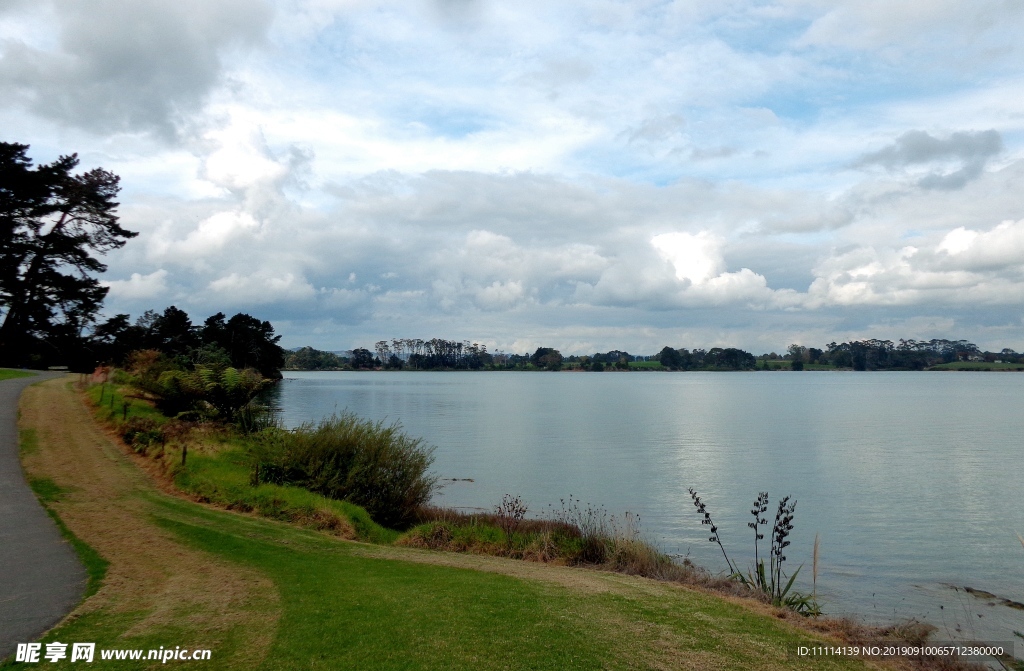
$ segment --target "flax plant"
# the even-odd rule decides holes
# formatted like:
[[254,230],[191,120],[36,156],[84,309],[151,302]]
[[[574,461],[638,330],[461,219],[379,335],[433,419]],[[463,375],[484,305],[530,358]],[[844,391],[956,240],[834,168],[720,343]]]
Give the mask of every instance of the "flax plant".
[[768,591],[763,568],[763,563],[760,559],[759,554],[759,541],[764,539],[764,535],[760,531],[759,526],[767,523],[767,520],[761,516],[767,511],[768,505],[768,492],[760,492],[757,499],[754,503],[751,513],[754,517],[754,522],[748,523],[748,527],[754,529],[755,571],[755,579],[757,588],[766,592]]
[[754,531],[755,560],[753,570],[742,573],[730,559],[720,539],[718,529],[700,496],[691,488],[689,490],[693,504],[702,518],[701,523],[711,527],[710,541],[718,544],[729,566],[730,578],[753,590],[763,593],[773,605],[785,607],[807,616],[816,616],[822,613],[816,598],[818,541],[816,536],[814,552],[814,592],[809,595],[791,591],[802,566],[796,569],[786,582],[783,565],[787,558],[784,552],[791,543],[788,538],[793,529],[796,501],[787,496],[780,500],[772,529],[767,561],[760,556],[759,541],[765,539],[760,527],[767,524],[767,518],[761,516],[768,510],[769,492],[760,492],[750,512],[755,520],[746,525]]
[[792,523],[795,511],[796,504],[795,500],[790,503],[790,496],[785,496],[779,502],[772,533],[772,542],[770,558],[771,564],[770,569],[772,573],[771,578],[772,598],[773,602],[782,600],[784,592],[788,592],[801,568],[795,570],[784,590],[782,586],[782,564],[786,561],[786,557],[783,553],[786,547],[790,546],[790,541],[786,540],[790,533],[794,528]]
[[709,542],[716,542],[719,546],[727,562],[731,574],[735,575],[739,573],[729,558],[718,534],[718,528],[713,522],[709,512],[706,510],[706,506],[697,493],[693,488],[689,488],[689,492],[694,506],[702,517],[701,524],[710,526],[710,533]]

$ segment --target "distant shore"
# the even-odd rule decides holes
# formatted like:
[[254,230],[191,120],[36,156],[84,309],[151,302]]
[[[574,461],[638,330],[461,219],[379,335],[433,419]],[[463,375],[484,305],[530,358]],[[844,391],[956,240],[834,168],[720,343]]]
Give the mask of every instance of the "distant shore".
[[[789,361],[769,361],[767,367],[759,366],[754,369],[739,369],[707,368],[683,370],[671,370],[656,362],[632,362],[627,369],[606,369],[603,373],[654,372],[677,373],[710,372],[883,372],[949,372],[1024,372],[1024,365],[1014,363],[958,362],[938,365],[918,370],[904,368],[861,371],[848,367],[835,367],[826,365],[804,364],[803,370],[793,370]],[[427,369],[406,368],[401,370],[411,372],[551,372],[586,373],[595,372],[579,368],[565,367],[557,371],[550,371],[540,368],[521,368],[512,370],[503,368],[484,368],[473,370],[445,368]],[[391,369],[338,367],[340,368],[283,368],[281,373],[294,372],[399,372]]]

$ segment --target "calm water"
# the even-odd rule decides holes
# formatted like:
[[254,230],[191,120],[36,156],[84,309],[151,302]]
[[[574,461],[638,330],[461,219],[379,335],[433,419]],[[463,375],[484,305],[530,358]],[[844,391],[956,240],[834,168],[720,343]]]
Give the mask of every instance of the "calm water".
[[752,559],[752,531],[746,527],[757,491],[771,492],[770,519],[779,495],[790,494],[799,501],[787,567],[805,566],[808,582],[814,532],[821,533],[821,560],[817,589],[828,614],[856,614],[873,622],[916,616],[940,627],[935,637],[1012,641],[1012,630],[1024,631],[1024,612],[974,598],[949,586],[970,586],[1024,603],[1024,550],[1014,533],[1024,533],[1024,501],[1021,496],[1024,375],[987,373],[639,373],[623,374],[287,372],[279,400],[285,423],[291,427],[347,408],[367,418],[400,420],[408,432],[436,446],[434,472],[443,478],[471,478],[474,482],[448,482],[436,502],[451,507],[492,508],[506,493],[521,495],[535,514],[571,495],[616,513],[639,513],[645,534],[665,551],[690,557],[717,572],[726,568],[717,546],[709,543],[686,492],[692,486],[704,497],[731,557],[745,567]]

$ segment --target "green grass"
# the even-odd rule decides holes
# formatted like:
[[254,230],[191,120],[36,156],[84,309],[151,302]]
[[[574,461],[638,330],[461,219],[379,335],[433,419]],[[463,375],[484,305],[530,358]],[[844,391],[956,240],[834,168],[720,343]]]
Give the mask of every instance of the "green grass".
[[[337,530],[339,518],[350,524],[359,540],[390,545],[400,533],[384,527],[373,521],[364,508],[345,501],[332,500],[299,487],[264,484],[254,487],[250,483],[250,468],[243,437],[213,434],[205,441],[210,450],[202,451],[190,450],[184,467],[180,466],[180,447],[172,443],[143,449],[149,456],[162,460],[171,473],[175,484],[182,491],[214,504],[324,531]],[[118,427],[134,419],[152,420],[157,426],[166,425],[170,420],[149,404],[126,396],[127,387],[107,384],[90,387],[86,393],[95,405],[95,413],[101,419]]]
[[[121,421],[132,418],[149,419],[161,425],[169,420],[158,410],[150,404],[141,399],[126,396],[126,392],[131,388],[110,383],[104,383],[91,386],[87,390],[87,395],[96,408],[97,415],[102,419],[108,421]],[[124,411],[127,405],[127,413]]]
[[653,370],[666,370],[659,361],[633,361],[628,364],[630,369]]
[[8,379],[20,378],[33,376],[34,374],[29,372],[18,370],[0,368],[0,381]]
[[22,456],[26,456],[38,452],[39,446],[37,430],[33,429],[19,429],[19,451]]
[[[97,592],[107,571],[109,563],[91,547],[72,533],[52,508],[51,504],[58,502],[63,495],[72,491],[58,485],[49,478],[29,478],[28,483],[47,513],[55,522],[61,534],[73,547],[86,570],[88,578],[84,599]],[[38,438],[35,429],[28,429],[19,431],[21,443],[21,454],[26,455],[38,450]]]
[[296,523],[315,529],[331,530],[339,517],[353,526],[358,538],[367,542],[389,544],[399,536],[399,532],[383,527],[372,520],[366,510],[349,502],[333,500],[299,487],[270,484],[251,486],[248,459],[242,446],[227,446],[214,454],[197,454],[189,456],[185,468],[178,468],[173,480],[178,488],[203,500],[234,509],[251,512],[274,519]]
[[945,364],[940,364],[927,369],[931,370],[981,371],[1024,371],[1024,364],[1016,363],[1001,363],[958,361]]
[[[811,639],[733,603],[704,594],[680,589],[619,588],[604,592],[567,588],[554,583],[514,578],[504,575],[366,555],[366,546],[338,541],[323,535],[256,518],[242,518],[151,493],[152,519],[183,543],[222,559],[250,567],[270,578],[280,595],[282,611],[276,637],[260,669],[548,669],[628,669],[667,665],[685,667],[687,657],[699,662],[713,655],[715,669],[762,669],[767,658],[786,668],[856,669],[860,663],[834,660],[812,663],[789,657],[789,651]],[[49,633],[43,641],[94,640],[98,648],[115,647],[153,648],[170,644],[186,646],[197,639],[197,632],[170,627],[133,635],[131,629],[146,613],[89,613]],[[212,652],[217,668],[232,668],[229,658],[244,642],[240,633]]]

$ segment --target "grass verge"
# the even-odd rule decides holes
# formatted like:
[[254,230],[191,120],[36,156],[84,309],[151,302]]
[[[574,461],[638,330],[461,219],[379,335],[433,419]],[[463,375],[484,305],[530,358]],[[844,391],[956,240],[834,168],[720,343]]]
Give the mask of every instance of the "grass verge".
[[51,505],[60,501],[61,497],[69,491],[57,485],[53,480],[43,477],[37,478],[29,477],[28,483],[47,513],[56,524],[61,534],[72,546],[86,570],[87,574],[87,584],[83,599],[87,599],[98,591],[107,572],[109,564],[97,551],[70,531],[58,514],[55,513]]
[[1024,365],[1017,363],[972,362],[970,361],[958,361],[945,364],[940,364],[929,368],[928,370],[942,371],[942,370],[965,371],[1024,371]]
[[244,440],[214,426],[183,422],[165,417],[144,398],[134,396],[130,387],[107,383],[90,387],[85,391],[96,418],[109,426],[138,454],[150,460],[160,475],[176,488],[201,502],[214,504],[235,511],[251,513],[352,539],[375,543],[392,543],[400,533],[377,524],[363,508],[348,502],[333,500],[296,486],[269,484],[252,485],[250,465]]
[[27,377],[33,376],[33,373],[19,370],[0,368],[0,381],[8,379]]
[[[70,531],[58,514],[54,513],[53,504],[58,503],[70,490],[56,484],[52,479],[45,477],[34,477],[30,475],[26,480],[47,513],[55,522],[61,534],[72,546],[86,570],[88,578],[84,599],[96,593],[106,573],[109,563],[92,548]],[[33,428],[19,429],[19,453],[22,458],[39,453],[39,439],[37,430]]]

